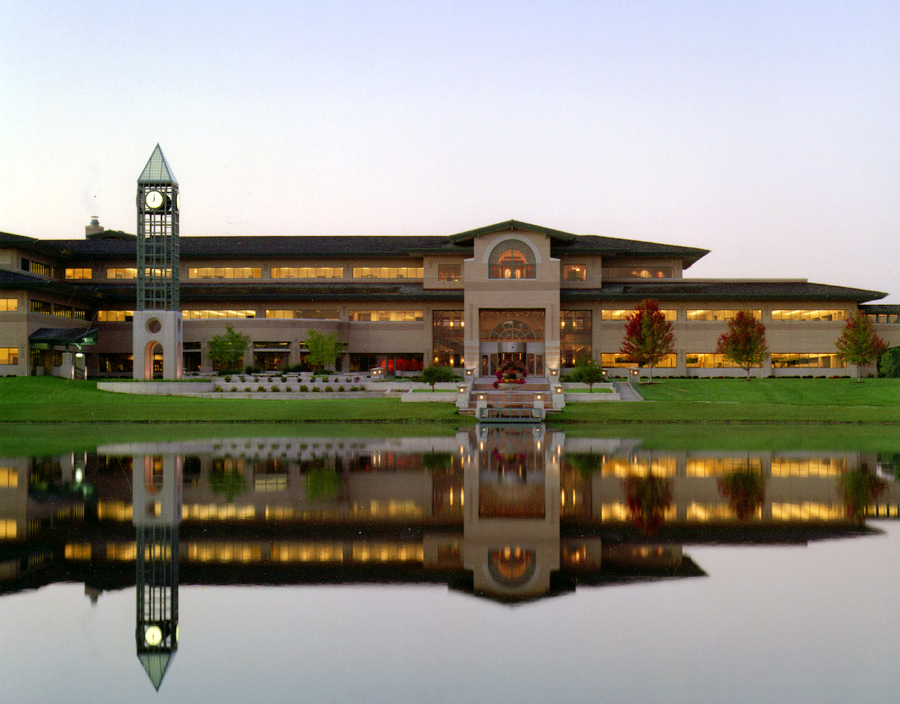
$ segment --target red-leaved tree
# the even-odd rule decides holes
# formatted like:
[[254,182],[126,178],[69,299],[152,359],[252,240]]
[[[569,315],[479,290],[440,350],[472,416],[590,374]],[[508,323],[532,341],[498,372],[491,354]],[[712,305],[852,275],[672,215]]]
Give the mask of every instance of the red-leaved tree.
[[747,379],[750,380],[750,369],[755,366],[760,366],[769,355],[764,324],[753,316],[752,312],[748,310],[741,310],[736,312],[734,317],[728,323],[728,331],[720,336],[717,343],[716,354],[722,354],[747,372]]
[[870,318],[861,311],[856,311],[846,321],[841,335],[835,344],[842,359],[857,366],[857,382],[861,382],[861,366],[875,361],[887,350],[888,346],[886,342],[878,336],[874,329]]
[[638,303],[634,310],[628,318],[625,327],[625,334],[620,352],[631,361],[641,367],[647,365],[650,369],[650,380],[652,381],[653,366],[669,354],[673,354],[675,337],[670,323],[660,309],[657,300],[647,299]]

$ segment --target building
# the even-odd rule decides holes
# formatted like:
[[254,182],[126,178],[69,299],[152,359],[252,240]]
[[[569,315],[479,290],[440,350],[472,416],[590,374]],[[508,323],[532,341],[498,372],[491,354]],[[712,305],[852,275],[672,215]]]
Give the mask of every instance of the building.
[[[253,339],[244,361],[270,370],[305,363],[307,330],[336,333],[345,346],[338,370],[348,372],[383,366],[388,374],[416,372],[431,363],[474,369],[478,375],[491,375],[505,359],[518,358],[537,377],[572,365],[578,355],[588,354],[614,373],[632,365],[619,354],[626,317],[641,299],[655,298],[674,325],[677,352],[661,362],[658,374],[699,376],[742,375],[715,351],[716,341],[737,309],[750,309],[766,326],[771,357],[755,375],[854,375],[838,357],[834,345],[848,315],[861,308],[873,317],[878,333],[893,346],[900,345],[900,305],[871,305],[886,293],[794,280],[688,279],[683,273],[709,251],[697,248],[590,235],[577,235],[512,220],[449,236],[327,236],[180,237],[180,305],[183,315],[183,367],[186,372],[213,372],[206,342],[230,325]],[[82,239],[44,240],[0,232],[0,375],[87,374],[93,376],[132,376],[134,363],[132,323],[137,299],[137,247],[134,235],[104,229],[94,219]],[[157,346],[153,364],[161,375],[166,351]]]

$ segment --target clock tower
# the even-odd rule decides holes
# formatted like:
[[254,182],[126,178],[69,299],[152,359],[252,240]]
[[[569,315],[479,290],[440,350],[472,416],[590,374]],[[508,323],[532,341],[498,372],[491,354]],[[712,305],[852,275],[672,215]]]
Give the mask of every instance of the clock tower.
[[179,224],[180,197],[178,183],[158,144],[137,181],[137,298],[133,321],[133,375],[135,379],[148,380],[159,374],[166,379],[182,379],[183,334],[179,290],[180,285]]

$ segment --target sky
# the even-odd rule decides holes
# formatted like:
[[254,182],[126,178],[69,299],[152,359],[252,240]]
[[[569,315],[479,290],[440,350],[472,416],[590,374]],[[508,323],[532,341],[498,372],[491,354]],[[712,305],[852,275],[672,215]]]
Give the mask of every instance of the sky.
[[589,1],[448,2],[346,1],[171,2],[6,0],[0,7],[0,181],[0,230],[40,238],[78,238],[93,215],[107,228],[134,232],[136,180],[158,142],[181,185],[181,235],[447,235],[510,219],[565,231],[707,248],[712,252],[685,273],[691,277],[800,278],[891,293],[883,302],[900,304],[900,4],[894,0],[857,2]]

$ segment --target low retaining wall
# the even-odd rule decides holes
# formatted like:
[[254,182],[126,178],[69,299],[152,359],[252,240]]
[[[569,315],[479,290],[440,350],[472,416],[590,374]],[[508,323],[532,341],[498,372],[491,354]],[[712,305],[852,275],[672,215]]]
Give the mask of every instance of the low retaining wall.
[[620,401],[621,397],[620,394],[615,392],[611,393],[592,393],[564,393],[566,403],[593,402]]
[[101,381],[97,383],[97,390],[128,394],[147,395],[194,395],[213,390],[214,386],[213,382],[181,382],[163,381],[157,382]]

